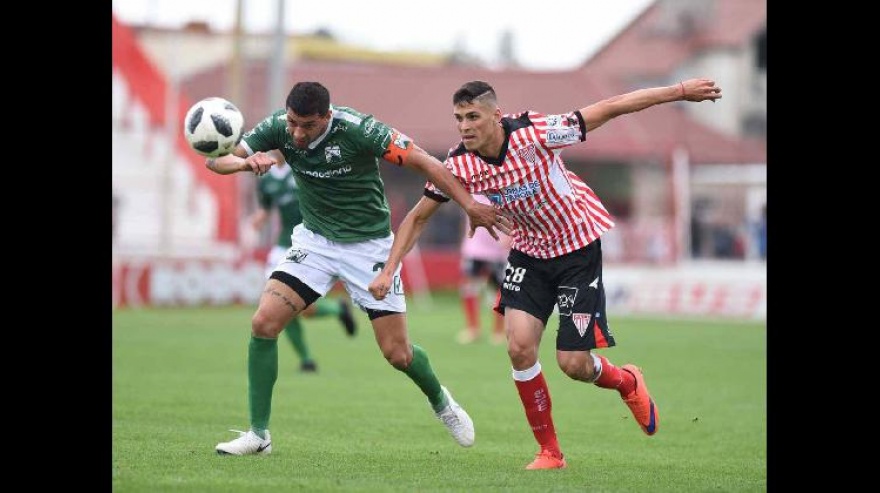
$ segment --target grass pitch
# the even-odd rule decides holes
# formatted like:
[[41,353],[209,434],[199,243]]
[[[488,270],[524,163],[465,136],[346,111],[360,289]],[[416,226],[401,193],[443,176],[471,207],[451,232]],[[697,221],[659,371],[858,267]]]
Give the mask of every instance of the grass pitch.
[[[283,335],[279,340],[279,377],[275,387],[271,425],[274,452],[268,456],[217,456],[213,446],[236,436],[227,429],[248,429],[246,353],[253,307],[149,309],[120,309],[113,313],[112,484],[114,492],[158,492],[415,491],[532,492],[569,491],[614,492],[759,492],[767,490],[766,327],[763,323],[609,317],[618,346],[601,351],[617,366],[631,362],[641,366],[660,412],[661,428],[653,438],[643,434],[616,392],[569,380],[554,363],[555,315],[551,319],[539,353],[552,398],[555,425],[569,467],[552,471],[524,471],[538,449],[527,423],[511,375],[505,347],[482,342],[462,347],[453,339],[464,322],[455,293],[436,294],[429,308],[410,300],[409,336],[426,349],[437,374],[475,421],[476,443],[472,448],[460,448],[433,415],[423,395],[408,378],[388,365],[377,348],[366,315],[358,311],[359,333],[350,340],[334,318],[304,319],[305,333],[319,368],[318,374],[299,374],[296,355]],[[490,326],[487,312],[483,324],[485,334]]]

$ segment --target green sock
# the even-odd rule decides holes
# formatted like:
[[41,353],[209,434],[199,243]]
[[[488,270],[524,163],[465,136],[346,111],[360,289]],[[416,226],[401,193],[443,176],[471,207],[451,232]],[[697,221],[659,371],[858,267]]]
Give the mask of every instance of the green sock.
[[299,317],[296,317],[286,325],[284,332],[288,339],[293,345],[295,351],[302,362],[307,362],[312,361],[309,348],[305,341],[303,329],[300,323]]
[[266,438],[264,432],[268,428],[271,410],[273,387],[278,375],[278,362],[277,339],[260,338],[252,335],[250,341],[248,351],[248,369],[249,405],[251,424],[251,429],[262,438]]
[[413,380],[420,389],[427,397],[434,411],[438,412],[444,408],[447,404],[445,396],[441,388],[440,383],[431,366],[426,352],[418,345],[412,344],[413,357],[408,367],[403,371],[407,376]]
[[319,317],[331,315],[339,316],[342,310],[340,301],[337,299],[321,297],[315,302],[316,308],[315,317]]

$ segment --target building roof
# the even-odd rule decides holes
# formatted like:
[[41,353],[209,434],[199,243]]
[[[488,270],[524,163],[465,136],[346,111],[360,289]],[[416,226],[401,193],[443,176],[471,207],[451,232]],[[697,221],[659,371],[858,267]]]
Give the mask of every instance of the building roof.
[[660,0],[649,6],[624,29],[611,39],[584,64],[583,69],[604,74],[610,77],[649,78],[671,74],[685,61],[708,49],[747,46],[758,31],[765,28],[767,16],[766,0],[700,0],[694,1],[674,0]]
[[[495,87],[503,113],[531,110],[546,113],[564,113],[633,89],[632,80],[666,80],[687,60],[710,48],[743,47],[766,25],[766,0],[661,0],[651,5],[580,68],[563,72],[537,72],[514,69],[497,70],[471,66],[420,67],[378,62],[298,60],[286,68],[284,94],[294,81],[317,80],[328,86],[333,103],[368,113],[408,134],[422,147],[436,155],[442,155],[458,142],[452,114],[451,96],[462,84],[471,80],[485,80]],[[698,164],[766,163],[766,140],[725,135],[689,117],[681,105],[692,103],[672,103],[616,118],[588,136],[586,143],[565,149],[564,154],[569,159],[600,160],[650,160],[666,162],[674,149],[681,145],[689,151],[691,162]],[[269,72],[267,60],[247,61],[243,85],[250,89],[237,104],[244,112],[247,126],[257,122],[272,110],[283,107],[283,95],[272,109],[266,103]],[[226,96],[229,65],[220,65],[189,77],[182,83],[187,95],[194,99],[210,96]]]
[[[332,104],[352,107],[397,128],[414,139],[417,144],[436,155],[443,155],[459,141],[452,116],[452,95],[465,81],[485,80],[495,87],[503,113],[531,110],[547,113],[565,113],[617,94],[616,85],[605,79],[580,71],[558,72],[534,72],[518,70],[495,71],[481,68],[451,66],[442,69],[347,63],[304,61],[287,68],[285,81],[316,80],[329,87]],[[766,149],[762,142],[737,139],[723,135],[693,120],[675,103],[652,108],[636,114],[625,115],[610,122],[589,136],[586,143],[566,149],[563,154],[570,159],[611,160],[666,160],[677,145],[686,145],[693,163],[749,163],[766,161]],[[248,88],[243,101],[233,101],[244,112],[247,128],[277,109],[283,107],[283,95],[273,109],[268,107],[264,88],[268,87],[268,66],[265,60],[248,61],[244,84]],[[222,65],[194,75],[183,82],[184,92],[194,100],[209,96],[225,96],[229,67]]]

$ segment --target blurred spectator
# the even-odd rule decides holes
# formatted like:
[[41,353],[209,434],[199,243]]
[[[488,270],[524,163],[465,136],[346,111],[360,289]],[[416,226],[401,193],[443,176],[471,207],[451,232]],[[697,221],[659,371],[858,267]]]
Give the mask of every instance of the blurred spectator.
[[[460,250],[461,254],[461,280],[460,287],[461,305],[465,315],[466,327],[457,336],[458,343],[467,344],[477,341],[480,337],[481,327],[480,319],[482,298],[486,287],[491,285],[494,303],[504,278],[507,258],[511,242],[509,237],[499,232],[499,240],[495,240],[485,229],[477,229],[472,237],[468,237],[467,233],[469,226],[465,218]],[[494,310],[490,310],[493,320],[493,329],[490,341],[494,344],[500,344],[506,341],[503,325],[503,317]],[[474,195],[475,200],[482,203],[491,204],[483,195]]]
[[116,238],[117,228],[118,210],[121,204],[121,200],[114,190],[112,193],[112,217],[111,234],[112,242],[115,242]]
[[766,260],[767,229],[767,217],[766,204],[764,204],[761,209],[761,214],[755,226],[755,235],[759,257],[763,260]]

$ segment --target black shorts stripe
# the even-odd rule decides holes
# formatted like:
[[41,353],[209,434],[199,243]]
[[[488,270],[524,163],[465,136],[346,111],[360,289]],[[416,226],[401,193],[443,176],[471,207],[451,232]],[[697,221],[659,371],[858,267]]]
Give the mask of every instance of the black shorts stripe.
[[319,294],[295,276],[282,271],[273,271],[269,279],[275,279],[285,284],[297,293],[304,301],[306,307],[315,302],[320,296]]

